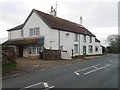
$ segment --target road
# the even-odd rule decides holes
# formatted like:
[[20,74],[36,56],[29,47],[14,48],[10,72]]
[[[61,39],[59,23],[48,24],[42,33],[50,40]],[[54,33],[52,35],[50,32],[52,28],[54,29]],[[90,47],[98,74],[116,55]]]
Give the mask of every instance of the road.
[[118,65],[119,61],[118,59],[118,55],[115,55],[114,54],[110,55],[102,56],[102,57],[90,60],[82,61],[77,62],[72,64],[60,65],[56,67],[56,66],[51,68],[38,70],[34,71],[18,76],[6,79],[4,79],[2,83],[3,83],[3,88],[18,88],[18,90],[23,90],[27,88],[41,88],[45,89],[56,88],[118,88]]

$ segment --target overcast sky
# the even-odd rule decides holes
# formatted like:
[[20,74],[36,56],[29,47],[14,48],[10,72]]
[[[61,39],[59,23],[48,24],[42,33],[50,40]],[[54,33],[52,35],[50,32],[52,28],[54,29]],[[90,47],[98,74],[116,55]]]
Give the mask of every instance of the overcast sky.
[[0,0],[0,42],[7,40],[8,34],[6,30],[7,30],[18,25],[23,23],[33,8],[41,11],[46,13],[50,13],[50,10],[51,4],[54,8],[55,6],[56,1],[57,1],[57,16],[61,18],[69,20],[73,22],[79,23],[80,21],[79,19],[81,15],[83,19],[83,25],[90,31],[94,34],[95,34],[98,39],[102,42],[102,45],[107,45],[106,41],[105,41],[108,35],[115,34],[119,33],[118,32],[118,0],[5,0]]

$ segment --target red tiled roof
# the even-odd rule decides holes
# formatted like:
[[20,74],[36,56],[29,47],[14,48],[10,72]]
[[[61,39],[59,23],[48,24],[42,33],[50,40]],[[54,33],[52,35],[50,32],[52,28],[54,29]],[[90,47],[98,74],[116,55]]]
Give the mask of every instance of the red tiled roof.
[[25,23],[18,26],[7,31],[18,29],[22,29],[29,18],[33,11],[34,12],[35,11],[41,18],[50,28],[57,29],[62,31],[66,31],[71,32],[83,34],[92,36],[96,36],[94,35],[84,27],[79,25],[76,23],[63,19],[62,19],[58,17],[52,16],[54,15],[47,14],[37,10],[33,9],[31,13],[26,20]]

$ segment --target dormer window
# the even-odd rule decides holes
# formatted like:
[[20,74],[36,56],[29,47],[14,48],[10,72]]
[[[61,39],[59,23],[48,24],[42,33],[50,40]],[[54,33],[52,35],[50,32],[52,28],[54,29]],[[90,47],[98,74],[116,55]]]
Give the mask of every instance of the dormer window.
[[37,28],[30,28],[29,34],[31,35],[29,36],[38,36],[39,34],[39,27],[35,27]]

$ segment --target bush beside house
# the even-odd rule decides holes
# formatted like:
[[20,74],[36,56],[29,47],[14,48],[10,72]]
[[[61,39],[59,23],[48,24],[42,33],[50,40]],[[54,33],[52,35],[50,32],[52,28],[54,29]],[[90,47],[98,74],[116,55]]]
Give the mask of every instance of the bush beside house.
[[15,53],[14,48],[14,47],[2,46],[2,53],[1,51],[2,55],[2,72],[3,74],[7,72],[11,72],[9,71],[16,69]]

